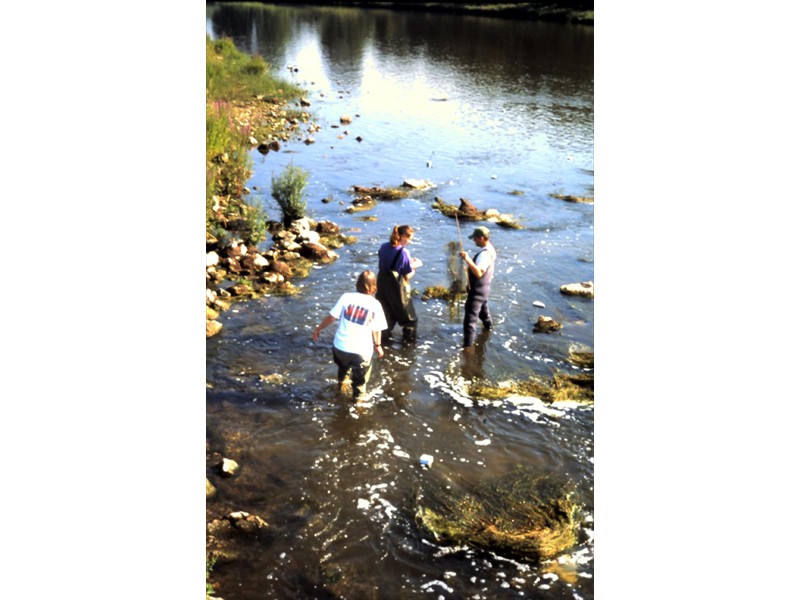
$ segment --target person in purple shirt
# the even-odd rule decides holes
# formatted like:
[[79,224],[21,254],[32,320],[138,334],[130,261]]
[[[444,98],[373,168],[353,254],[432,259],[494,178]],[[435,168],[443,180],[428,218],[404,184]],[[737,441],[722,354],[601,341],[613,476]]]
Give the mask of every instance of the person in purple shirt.
[[377,283],[378,289],[376,296],[383,307],[387,323],[387,328],[382,335],[383,344],[388,344],[394,326],[398,324],[403,328],[403,342],[410,343],[416,340],[417,317],[411,296],[410,280],[416,271],[423,264],[418,259],[412,258],[406,246],[413,240],[414,230],[410,225],[400,225],[393,228],[388,242],[381,245],[378,252],[379,266]]

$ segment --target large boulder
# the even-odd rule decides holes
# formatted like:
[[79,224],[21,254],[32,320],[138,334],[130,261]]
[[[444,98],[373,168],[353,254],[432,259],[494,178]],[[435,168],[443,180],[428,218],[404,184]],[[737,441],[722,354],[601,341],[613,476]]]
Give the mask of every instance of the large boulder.
[[352,206],[347,208],[346,212],[351,213],[359,211],[368,210],[377,205],[377,201],[370,196],[366,195],[355,198],[352,202]]
[[315,225],[312,220],[307,217],[303,217],[303,218],[293,221],[289,224],[288,230],[296,235],[298,235],[306,231],[314,229]]
[[565,284],[560,287],[560,292],[569,295],[574,295],[589,298],[594,298],[594,289],[592,280],[587,282]]
[[231,459],[227,458],[223,458],[220,464],[220,470],[222,474],[229,477],[234,475],[239,469],[239,464],[235,461]]
[[276,285],[284,282],[285,278],[282,274],[275,272],[267,272],[262,275],[262,279],[267,283],[272,285]]
[[283,276],[287,278],[291,277],[293,274],[293,269],[289,264],[281,260],[277,260],[272,263],[272,271]]
[[208,320],[207,318],[206,336],[211,337],[219,332],[222,328],[222,324],[215,320]]
[[548,316],[540,315],[533,329],[534,332],[545,333],[551,333],[562,329],[562,324]]
[[322,221],[317,224],[316,231],[321,234],[326,235],[331,235],[340,233],[340,227],[335,223],[331,221],[325,220],[327,221]]
[[405,179],[402,184],[405,187],[410,187],[416,189],[427,189],[435,186],[433,183],[429,181],[420,179]]
[[465,198],[460,198],[459,212],[472,217],[483,218],[486,214],[478,210],[470,201]]
[[301,232],[297,239],[301,243],[306,242],[319,243],[321,238],[320,234],[317,231],[309,230]]
[[269,262],[263,255],[256,253],[250,253],[241,259],[241,265],[243,269],[254,275],[261,272],[269,266]]
[[241,258],[247,254],[247,249],[246,245],[242,244],[236,244],[226,247],[223,251],[223,255],[228,258],[235,259]]
[[315,261],[326,262],[330,262],[337,257],[336,253],[330,250],[326,246],[316,243],[308,242],[303,244],[300,252],[301,256]]
[[206,477],[206,498],[210,498],[214,496],[217,492],[216,488],[213,485]]

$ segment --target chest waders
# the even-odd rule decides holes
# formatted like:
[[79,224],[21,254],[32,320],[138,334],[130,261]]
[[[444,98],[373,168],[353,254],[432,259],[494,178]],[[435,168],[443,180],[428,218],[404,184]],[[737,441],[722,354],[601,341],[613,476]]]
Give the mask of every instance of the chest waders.
[[[468,271],[469,287],[465,308],[464,323],[464,347],[472,346],[475,340],[476,326],[478,318],[488,330],[494,325],[489,311],[488,300],[491,284],[493,277],[495,261],[492,261],[481,278],[476,277],[471,270]],[[487,249],[483,248],[473,256],[473,262],[477,262],[477,257]]]

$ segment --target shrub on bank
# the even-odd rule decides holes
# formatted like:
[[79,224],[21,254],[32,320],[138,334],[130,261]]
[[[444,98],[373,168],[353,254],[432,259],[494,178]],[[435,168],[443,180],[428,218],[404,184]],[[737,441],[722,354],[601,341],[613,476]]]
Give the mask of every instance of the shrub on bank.
[[308,183],[309,173],[303,169],[290,164],[285,169],[280,175],[272,177],[272,196],[277,202],[281,210],[284,226],[288,226],[291,222],[306,217],[306,204],[305,189]]

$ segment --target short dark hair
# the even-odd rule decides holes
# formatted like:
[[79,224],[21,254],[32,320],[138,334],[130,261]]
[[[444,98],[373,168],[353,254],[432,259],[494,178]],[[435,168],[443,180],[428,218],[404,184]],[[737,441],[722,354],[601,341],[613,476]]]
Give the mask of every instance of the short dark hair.
[[375,274],[368,270],[364,270],[358,277],[356,284],[356,288],[358,292],[371,295],[377,291],[377,280]]

